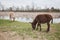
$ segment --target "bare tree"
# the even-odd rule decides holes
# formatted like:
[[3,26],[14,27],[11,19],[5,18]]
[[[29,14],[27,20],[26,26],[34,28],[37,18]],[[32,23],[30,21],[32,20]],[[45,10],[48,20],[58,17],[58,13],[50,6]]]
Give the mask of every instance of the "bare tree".
[[32,0],[32,11],[34,11],[34,2]]
[[24,7],[22,5],[20,9],[22,11],[24,11]]
[[18,6],[16,9],[16,11],[19,11],[20,10]]
[[12,11],[12,7],[9,7],[9,11]]
[[27,5],[26,8],[28,11],[30,10],[29,5]]
[[4,11],[4,7],[1,3],[0,1],[0,7],[2,10],[3,11]]

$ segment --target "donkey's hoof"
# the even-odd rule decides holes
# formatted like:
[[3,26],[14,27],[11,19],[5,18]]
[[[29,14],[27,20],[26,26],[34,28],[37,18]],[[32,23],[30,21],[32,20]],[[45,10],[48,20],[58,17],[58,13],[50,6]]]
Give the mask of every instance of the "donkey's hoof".
[[41,28],[40,31],[42,30]]
[[48,32],[50,31],[45,31]]
[[38,30],[38,28],[35,29]]

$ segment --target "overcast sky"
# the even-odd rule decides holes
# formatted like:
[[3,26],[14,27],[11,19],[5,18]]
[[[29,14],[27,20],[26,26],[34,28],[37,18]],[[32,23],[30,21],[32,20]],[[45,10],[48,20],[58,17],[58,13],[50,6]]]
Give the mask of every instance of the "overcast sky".
[[0,0],[1,4],[5,6],[5,7],[16,6],[14,7],[19,7],[24,6],[25,8],[26,5],[30,5],[28,6],[32,7],[33,2],[35,7],[39,7],[43,8],[47,7],[51,8],[50,7],[60,8],[60,0]]

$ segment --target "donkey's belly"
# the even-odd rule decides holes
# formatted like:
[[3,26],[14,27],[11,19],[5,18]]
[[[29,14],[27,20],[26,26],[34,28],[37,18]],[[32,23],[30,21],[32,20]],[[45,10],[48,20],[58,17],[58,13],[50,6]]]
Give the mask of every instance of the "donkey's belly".
[[47,23],[47,21],[40,21],[40,23]]

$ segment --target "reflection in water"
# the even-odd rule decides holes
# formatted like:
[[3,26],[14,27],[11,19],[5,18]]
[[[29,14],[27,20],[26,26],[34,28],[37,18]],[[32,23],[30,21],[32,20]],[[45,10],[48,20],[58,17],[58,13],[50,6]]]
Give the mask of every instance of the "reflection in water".
[[27,22],[32,22],[32,18],[24,18],[26,17],[23,18],[19,17],[21,18],[16,18],[16,21]]
[[[33,20],[34,19],[30,18],[22,17],[24,18],[20,17],[15,19],[16,21],[25,22],[32,22]],[[60,23],[60,18],[54,18],[53,21],[53,23]],[[9,16],[3,16],[5,17],[1,16],[0,15],[0,19],[8,19],[9,21]]]
[[0,16],[0,19],[8,19],[9,21],[9,17],[7,16]]
[[60,18],[54,18],[53,21],[53,23],[60,23]]

